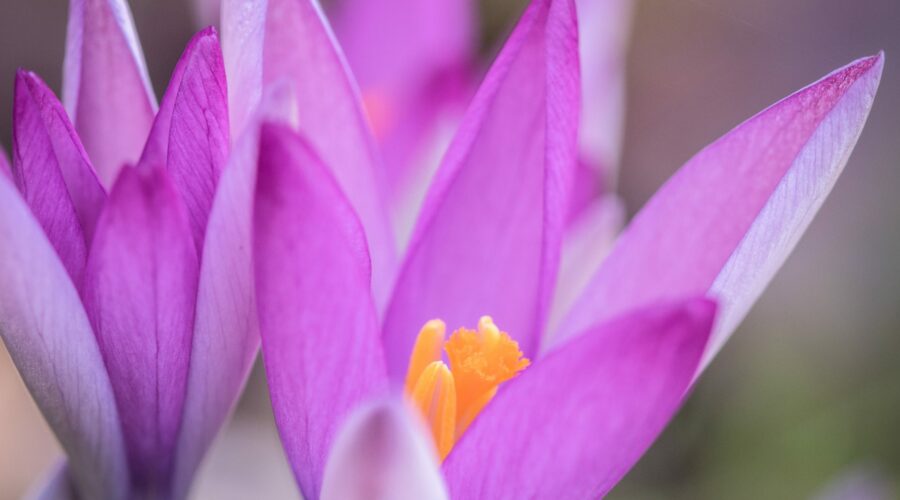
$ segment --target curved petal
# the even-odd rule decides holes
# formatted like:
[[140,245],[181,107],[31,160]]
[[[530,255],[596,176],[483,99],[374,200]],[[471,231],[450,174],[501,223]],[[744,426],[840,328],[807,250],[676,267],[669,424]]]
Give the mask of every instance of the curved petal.
[[190,354],[198,271],[197,255],[192,243],[186,215],[175,190],[162,167],[142,169],[128,167],[122,170],[100,218],[85,274],[84,304],[93,325],[109,373],[122,421],[133,485],[137,491],[164,493],[170,486],[174,449],[182,414]]
[[227,102],[227,90],[222,55],[217,34],[213,28],[207,28],[196,35],[190,42],[175,69],[141,159],[141,163],[166,165],[171,179],[182,198],[188,211],[190,225],[198,252],[201,250],[214,194],[227,157],[230,141]]
[[380,311],[386,302],[395,276],[397,261],[393,235],[383,196],[383,181],[380,161],[376,156],[372,138],[363,114],[358,91],[317,2],[313,0],[268,0],[264,45],[263,72],[265,85],[288,77],[294,86],[297,103],[299,129],[329,167],[363,224],[372,262],[372,285],[375,301]]
[[576,157],[578,86],[577,38],[573,7],[569,1],[539,0],[527,10],[480,88],[437,174],[421,214],[385,320],[385,344],[391,376],[402,377],[417,331],[429,319],[440,318],[451,325],[471,324],[481,315],[489,314],[516,339],[527,356],[534,352],[547,314],[557,268],[571,180]]
[[239,137],[252,118],[254,111],[262,96],[263,84],[263,59],[267,4],[267,0],[222,0],[221,8],[222,14],[222,49],[229,90],[228,101],[232,137]]
[[778,103],[744,123],[699,153],[668,181],[632,221],[563,324],[559,333],[563,338],[635,307],[691,294],[711,294],[719,299],[722,309],[703,366],[712,359],[789,254],[832,187],[845,164],[869,113],[884,63],[882,54],[857,61]]
[[630,32],[632,12],[634,5],[633,0],[576,0],[579,25],[579,42],[581,61],[583,106],[581,120],[579,144],[583,160],[600,174],[600,181],[610,182],[614,180],[618,165],[622,140],[625,97],[625,65],[627,43]]
[[440,500],[449,499],[430,435],[419,420],[411,414],[405,402],[399,399],[379,401],[357,409],[348,419],[336,436],[325,470],[322,492],[322,499],[351,500]]
[[339,424],[352,408],[381,388],[385,375],[376,314],[370,290],[370,267],[362,228],[352,209],[329,173],[307,144],[289,129],[267,124],[261,131],[259,166],[254,214],[254,254],[257,298],[263,353],[275,417],[286,452],[305,498],[316,498],[320,489],[326,457]]
[[77,292],[56,253],[11,182],[0,176],[0,279],[0,334],[25,383],[69,458],[73,482],[83,498],[125,499],[127,490],[128,476],[119,418],[109,379],[91,327]]
[[118,170],[126,163],[134,163],[139,157],[156,111],[156,101],[149,80],[143,54],[126,0],[71,0],[70,5],[64,69],[63,102],[104,185],[109,187],[116,178]]
[[542,359],[504,387],[473,423],[445,461],[444,469],[452,498],[601,498],[616,484],[649,447],[678,409],[699,362],[711,330],[715,309],[714,303],[704,299],[692,299],[634,312],[592,329]]
[[345,0],[337,3],[333,17],[336,33],[360,86],[372,128],[384,154],[389,186],[393,192],[410,174],[411,163],[423,152],[424,141],[435,132],[436,121],[441,112],[458,103],[464,105],[470,96],[467,83],[477,55],[477,3],[471,0],[423,0],[412,2],[405,0]]
[[61,461],[53,466],[39,482],[31,487],[28,492],[24,495],[23,499],[28,500],[78,500],[78,496],[72,483],[67,461]]
[[251,255],[251,229],[258,149],[259,122],[264,119],[289,122],[289,118],[281,115],[289,110],[292,98],[288,89],[282,86],[270,88],[263,100],[257,116],[235,144],[215,195],[201,261],[195,324],[187,393],[176,459],[174,498],[184,498],[201,460],[234,406],[248,375],[259,346],[259,337]]
[[48,87],[33,73],[21,71],[16,76],[14,111],[14,178],[32,212],[41,224],[76,286],[80,286],[89,244],[92,239],[97,219],[105,201],[106,193],[97,178],[82,146],[61,105]]

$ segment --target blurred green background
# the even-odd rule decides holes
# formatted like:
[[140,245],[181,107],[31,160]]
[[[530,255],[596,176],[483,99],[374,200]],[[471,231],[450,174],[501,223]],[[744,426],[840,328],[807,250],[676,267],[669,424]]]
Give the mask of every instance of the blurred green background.
[[[871,118],[840,182],[794,253],[751,314],[705,375],[675,422],[611,497],[692,499],[811,498],[857,479],[883,489],[886,499],[897,495],[900,472],[900,192],[900,78],[894,58],[900,58],[900,3],[896,0],[644,0],[637,1],[630,50],[627,60],[628,88],[624,151],[619,189],[632,215],[658,186],[695,152],[762,108],[851,60],[884,49],[888,55],[884,76]],[[197,498],[295,498],[296,494],[268,412],[264,385],[258,369],[234,419],[215,447],[199,481]],[[13,75],[19,65],[37,71],[58,91],[65,33],[66,2],[59,0],[3,0],[0,15],[0,142],[9,147]],[[0,499],[18,498],[61,454],[4,351],[0,356]],[[132,7],[154,84],[160,93],[194,26],[186,0],[131,0]],[[522,8],[521,0],[485,0],[482,5],[484,46],[490,47],[504,36]]]

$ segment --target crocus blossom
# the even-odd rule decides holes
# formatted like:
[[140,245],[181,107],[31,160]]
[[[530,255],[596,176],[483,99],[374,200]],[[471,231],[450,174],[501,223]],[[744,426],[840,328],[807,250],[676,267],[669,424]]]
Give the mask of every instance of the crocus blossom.
[[[524,14],[478,90],[433,181],[383,314],[371,279],[379,273],[367,225],[351,192],[304,130],[277,125],[264,125],[260,138],[253,230],[257,301],[264,357],[277,426],[305,498],[446,498],[598,497],[609,491],[643,454],[678,408],[699,372],[719,349],[789,253],[845,165],[871,107],[884,63],[881,54],[858,60],[761,112],[697,154],[637,214],[555,330],[547,328],[578,157],[579,89],[578,39],[573,1],[535,0]],[[299,16],[268,19],[283,33],[324,20],[293,2]],[[307,40],[307,51],[334,52],[333,40]],[[415,411],[384,394],[403,386]],[[410,422],[419,413],[425,425]],[[456,330],[445,340],[445,327]]]
[[220,221],[231,212],[232,197],[215,195],[229,157],[230,133],[224,65],[217,33],[210,28],[194,36],[177,65],[158,113],[126,4],[119,0],[72,1],[66,61],[65,108],[37,75],[21,70],[16,80],[12,175],[0,176],[0,231],[4,242],[0,254],[0,334],[24,380],[68,457],[44,490],[48,498],[182,498],[195,469],[237,398],[258,345],[255,317],[246,315],[252,304],[252,287],[221,262],[249,267],[249,254],[210,245],[229,245],[233,239],[231,226]]

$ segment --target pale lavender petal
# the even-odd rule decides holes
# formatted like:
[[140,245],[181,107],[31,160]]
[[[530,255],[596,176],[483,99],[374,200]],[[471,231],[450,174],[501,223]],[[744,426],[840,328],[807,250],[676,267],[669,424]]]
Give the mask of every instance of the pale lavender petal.
[[184,208],[162,166],[143,169],[127,167],[122,170],[100,218],[85,274],[84,301],[109,373],[120,414],[134,487],[137,492],[153,492],[165,494],[170,486],[175,445],[182,414],[190,355],[198,270],[198,262]]
[[581,59],[583,105],[579,140],[583,160],[602,175],[602,181],[613,182],[617,171],[622,141],[625,95],[625,68],[627,44],[630,33],[632,12],[635,0],[576,0],[579,25],[579,43]]
[[222,55],[217,34],[213,28],[208,28],[195,36],[190,42],[175,69],[140,162],[155,165],[166,165],[170,176],[187,208],[192,232],[198,253],[202,247],[213,198],[229,149],[229,128],[227,104],[227,90]]
[[618,482],[646,451],[678,409],[699,362],[712,327],[715,305],[706,299],[691,299],[634,312],[588,331],[542,359],[501,388],[497,396],[475,420],[444,462],[444,471],[453,498],[601,498]]
[[21,71],[16,76],[14,111],[14,178],[25,200],[40,223],[76,286],[80,286],[87,255],[87,249],[93,236],[97,219],[105,201],[106,195],[96,176],[83,148],[62,107],[50,89],[35,74]]
[[262,96],[263,82],[263,59],[266,19],[268,0],[222,0],[222,49],[229,90],[228,99],[232,137],[239,137],[253,115],[254,111]]
[[381,309],[386,302],[396,273],[397,258],[383,191],[383,174],[361,106],[358,90],[317,2],[313,0],[268,0],[264,43],[264,84],[270,84],[286,77],[292,82],[297,101],[299,129],[329,167],[358,215],[364,227],[372,262],[372,287],[377,306]]
[[360,407],[346,421],[336,437],[326,466],[321,495],[324,500],[440,500],[449,499],[439,466],[437,455],[431,436],[420,420],[401,399],[379,401]]
[[555,281],[576,152],[579,89],[576,30],[573,5],[566,1],[534,1],[491,68],[440,168],[426,200],[385,321],[385,344],[391,377],[402,378],[416,334],[427,319],[440,318],[454,326],[473,325],[481,315],[490,315],[517,340],[527,356],[535,351],[547,314]]
[[380,389],[385,381],[383,356],[379,340],[377,317],[370,289],[370,265],[362,226],[331,175],[305,142],[288,128],[267,124],[262,130],[254,216],[254,255],[257,298],[263,353],[275,417],[287,455],[305,498],[316,499],[321,487],[325,461],[338,427],[351,409]]
[[71,0],[70,4],[64,73],[63,102],[104,185],[109,187],[116,178],[118,170],[126,163],[133,163],[138,160],[156,111],[156,100],[149,81],[143,55],[126,0]]
[[183,498],[188,490],[199,463],[230,413],[243,387],[259,346],[259,337],[251,256],[251,224],[258,152],[258,129],[261,118],[289,122],[290,117],[281,116],[291,109],[292,99],[288,87],[271,87],[263,99],[258,115],[235,144],[214,199],[202,256],[191,361],[186,398],[175,469],[175,498]]
[[39,482],[31,487],[29,492],[24,495],[23,500],[79,500],[71,479],[67,461],[61,461],[55,464]]
[[128,485],[128,474],[119,418],[110,382],[92,330],[77,291],[53,248],[12,183],[4,177],[0,178],[0,269],[0,335],[29,390],[69,458],[73,482],[83,498],[125,499]]
[[646,304],[692,294],[710,294],[720,299],[722,310],[704,361],[704,367],[727,339],[790,252],[836,181],[861,131],[872,104],[883,66],[882,54],[859,60],[785,99],[741,125],[696,155],[654,196],[630,224],[561,327],[560,335],[565,338],[605,319]]
[[560,262],[560,267],[547,327],[541,341],[542,350],[552,342],[552,335],[559,323],[580,295],[611,249],[624,222],[625,210],[621,201],[616,195],[608,195],[596,200],[584,210],[580,216],[570,223],[566,231]]
[[417,165],[413,165],[441,113],[458,103],[464,105],[471,96],[468,86],[477,58],[477,2],[470,0],[344,0],[337,3],[333,17],[336,32],[353,71],[359,82],[369,118],[384,155],[389,185],[393,193]]

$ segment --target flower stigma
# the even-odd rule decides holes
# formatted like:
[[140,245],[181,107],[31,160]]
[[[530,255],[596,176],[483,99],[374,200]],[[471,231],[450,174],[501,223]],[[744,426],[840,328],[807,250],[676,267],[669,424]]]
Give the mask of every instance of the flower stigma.
[[[484,316],[479,319],[477,329],[459,328],[445,341],[446,326],[442,320],[429,320],[420,331],[410,357],[405,385],[406,393],[427,422],[441,459],[445,459],[456,442],[478,415],[497,393],[499,385],[509,380],[530,365],[530,361],[524,357],[517,343],[507,333],[500,330],[489,316]],[[442,361],[441,349],[446,352],[450,367]]]

